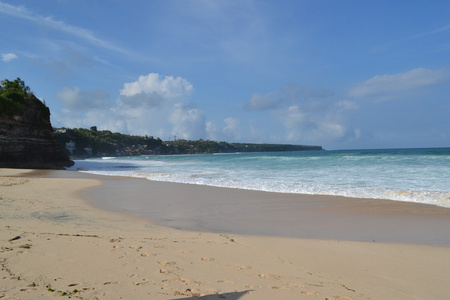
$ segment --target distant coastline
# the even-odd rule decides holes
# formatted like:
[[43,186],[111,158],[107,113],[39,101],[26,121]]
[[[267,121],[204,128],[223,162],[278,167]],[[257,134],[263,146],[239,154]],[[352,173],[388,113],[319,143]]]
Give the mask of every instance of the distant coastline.
[[159,138],[155,138],[152,136],[137,136],[119,133],[114,133],[107,130],[99,131],[95,126],[88,129],[75,129],[63,128],[55,129],[54,133],[58,141],[61,148],[66,154],[75,159],[79,159],[95,157],[106,157],[152,155],[200,154],[227,153],[252,152],[274,152],[297,151],[316,151],[323,150],[322,146],[308,145],[276,144],[236,143],[221,142],[199,139],[201,140],[193,140],[175,139],[172,141],[163,141]]

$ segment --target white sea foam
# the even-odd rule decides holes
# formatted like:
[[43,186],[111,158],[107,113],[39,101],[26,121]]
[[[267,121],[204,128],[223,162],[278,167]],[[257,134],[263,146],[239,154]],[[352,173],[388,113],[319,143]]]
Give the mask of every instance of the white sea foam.
[[233,155],[194,155],[172,156],[128,157],[76,161],[74,168],[86,172],[105,175],[138,177],[158,181],[173,182],[286,193],[334,195],[361,198],[385,199],[433,204],[450,208],[450,150],[430,153],[424,150],[393,150],[347,151],[343,152],[335,151],[272,153],[244,153]]

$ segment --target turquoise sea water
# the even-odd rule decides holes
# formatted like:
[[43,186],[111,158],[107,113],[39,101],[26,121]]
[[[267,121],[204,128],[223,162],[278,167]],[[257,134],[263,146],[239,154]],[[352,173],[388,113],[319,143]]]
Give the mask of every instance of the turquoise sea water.
[[351,150],[337,151],[283,152],[189,155],[122,157],[107,157],[96,159],[78,160],[72,169],[88,173],[117,176],[129,176],[158,181],[174,182],[276,192],[307,194],[336,195],[361,198],[385,199],[426,203],[450,208],[450,148],[430,149]]

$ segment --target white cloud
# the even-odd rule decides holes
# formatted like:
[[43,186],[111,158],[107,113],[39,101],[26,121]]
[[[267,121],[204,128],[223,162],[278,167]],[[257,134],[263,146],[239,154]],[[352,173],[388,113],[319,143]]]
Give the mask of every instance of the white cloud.
[[418,68],[402,73],[382,75],[378,75],[364,82],[355,85],[349,92],[349,96],[356,98],[361,98],[373,96],[381,97],[380,100],[388,100],[392,99],[392,94],[415,89],[422,87],[437,85],[445,80],[447,76],[445,70],[434,70],[422,68]]
[[105,91],[101,90],[85,91],[80,90],[78,87],[70,88],[65,86],[56,96],[60,102],[62,102],[67,108],[77,110],[88,110],[102,108],[106,107],[104,100],[108,98],[109,94]]
[[173,106],[173,110],[171,112],[169,116],[169,120],[173,125],[172,133],[180,138],[187,139],[194,139],[205,138],[206,133],[205,126],[205,117],[203,111],[191,106],[186,105],[181,103],[178,103]]
[[[289,85],[278,91],[274,91],[264,95],[254,94],[246,106],[246,109],[263,113],[270,113],[266,117],[267,120],[276,117],[270,126],[266,124],[257,124],[253,121],[249,123],[251,133],[254,138],[260,140],[260,136],[265,136],[265,140],[271,133],[273,136],[269,138],[273,141],[311,144],[321,144],[348,138],[351,130],[347,129],[346,120],[347,113],[352,110],[358,109],[358,105],[355,102],[347,100],[335,100],[335,93],[329,89],[318,87],[300,87],[296,85]],[[284,132],[284,134],[273,135],[273,132]],[[261,133],[261,128],[265,128],[265,133]]]
[[343,119],[340,115],[331,110],[323,114],[312,113],[303,111],[299,106],[292,106],[287,109],[276,112],[284,125],[286,130],[286,139],[292,142],[297,143],[319,144],[326,142],[339,140],[345,137],[348,132]]
[[183,96],[192,92],[193,86],[187,80],[180,77],[166,76],[162,76],[156,73],[151,73],[145,76],[140,76],[137,81],[129,83],[124,83],[124,88],[120,92],[121,95],[126,96],[132,96],[143,92],[146,93],[156,93],[166,98],[178,98]]
[[120,96],[118,100],[119,105],[124,107],[125,109],[130,108],[155,108],[161,106],[164,102],[165,99],[159,94],[155,93],[156,92],[150,93],[141,92],[130,96]]
[[24,19],[33,22],[37,23],[42,26],[45,26],[54,30],[66,33],[84,40],[94,45],[102,47],[111,50],[126,53],[127,51],[95,36],[90,30],[83,28],[71,25],[64,22],[55,20],[51,17],[45,17],[34,13],[23,6],[14,6],[6,3],[0,2],[0,13],[8,14],[14,17]]
[[109,130],[113,132],[118,132],[127,133],[127,124],[124,120],[117,118],[118,116],[113,110],[109,109],[97,109],[93,108],[87,111],[83,111],[64,108],[57,112],[52,112],[52,122],[55,127],[82,128],[88,128],[92,126],[97,126],[101,130]]
[[240,122],[238,119],[231,117],[229,117],[225,119],[224,120],[226,124],[226,127],[223,129],[226,131],[232,131],[239,130]]
[[[206,133],[208,138],[213,140],[220,141],[240,141],[243,137],[243,132],[240,120],[236,118],[232,117],[228,117],[223,119],[224,125],[218,126],[215,122],[211,121],[206,122]],[[246,137],[246,141],[248,142],[252,137]]]
[[186,80],[180,77],[166,76],[162,76],[156,73],[151,73],[144,76],[140,76],[137,81],[124,84],[124,88],[120,90],[119,105],[130,107],[157,107],[166,101],[166,102],[176,100],[183,100],[193,92],[193,85]]
[[130,108],[116,107],[113,109],[114,115],[114,120],[121,120],[120,126],[124,129],[120,132],[141,135],[154,135],[166,138],[172,134],[170,130],[171,126],[168,120],[169,112],[169,108],[152,109],[144,107]]
[[25,7],[21,6],[14,6],[6,3],[0,2],[0,12],[8,14],[14,16],[23,18],[32,19],[30,15],[30,13]]
[[223,133],[224,133],[226,137],[231,138],[238,140],[241,138],[241,131],[240,122],[238,119],[231,117],[227,117],[229,118],[225,118],[224,121],[226,125],[224,129],[223,128]]
[[16,54],[12,53],[5,53],[7,54],[2,54],[2,61],[7,62],[9,62],[13,60],[18,58],[18,56]]
[[180,77],[162,76],[154,73],[144,76],[140,76],[136,82],[125,83],[115,106],[108,109],[103,101],[108,97],[107,93],[100,90],[96,91],[84,91],[76,87],[62,89],[57,95],[58,99],[65,105],[65,109],[55,114],[60,126],[81,127],[96,126],[100,129],[105,129],[133,134],[158,136],[164,138],[175,135],[181,138],[205,138],[205,117],[202,111],[192,106],[181,103],[193,90],[192,84]]
[[205,125],[205,128],[207,137],[213,140],[223,140],[223,138],[220,133],[220,131],[217,125],[212,121],[207,121]]

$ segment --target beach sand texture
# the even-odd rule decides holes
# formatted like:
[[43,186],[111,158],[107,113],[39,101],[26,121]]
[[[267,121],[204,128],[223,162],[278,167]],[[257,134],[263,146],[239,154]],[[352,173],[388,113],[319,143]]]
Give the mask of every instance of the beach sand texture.
[[[82,176],[46,176],[23,170],[0,169],[0,299],[61,299],[65,296],[77,299],[448,299],[450,274],[450,248],[427,245],[290,238],[184,231],[153,224],[146,220],[124,214],[105,211],[87,204],[80,196],[80,191],[87,188],[102,189],[102,177]],[[446,219],[446,213],[437,209],[435,218]],[[214,193],[227,193],[222,189],[214,189]],[[140,192],[136,191],[131,197],[138,197]],[[428,217],[433,219],[433,213],[429,212]],[[445,233],[449,228],[441,228]]]

